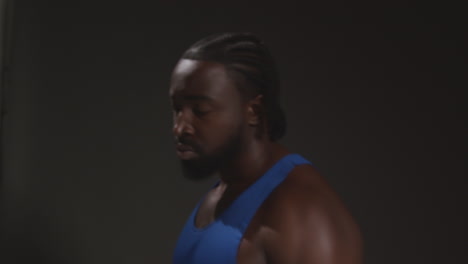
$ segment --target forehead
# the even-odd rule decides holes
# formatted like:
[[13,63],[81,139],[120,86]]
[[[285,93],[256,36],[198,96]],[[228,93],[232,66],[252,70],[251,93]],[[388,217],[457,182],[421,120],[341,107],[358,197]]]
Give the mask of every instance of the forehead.
[[214,62],[185,59],[181,59],[177,64],[172,74],[170,89],[169,94],[172,98],[180,96],[195,95],[207,96],[213,98],[213,99],[227,97],[238,96],[238,92],[234,81],[229,77],[224,65]]

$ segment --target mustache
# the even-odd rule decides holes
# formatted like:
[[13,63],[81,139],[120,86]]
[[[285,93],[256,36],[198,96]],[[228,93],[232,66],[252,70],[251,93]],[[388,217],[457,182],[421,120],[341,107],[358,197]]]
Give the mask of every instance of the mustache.
[[200,152],[201,149],[199,144],[195,141],[190,139],[181,137],[181,138],[174,138],[175,144],[181,144],[186,145],[192,148],[197,152]]

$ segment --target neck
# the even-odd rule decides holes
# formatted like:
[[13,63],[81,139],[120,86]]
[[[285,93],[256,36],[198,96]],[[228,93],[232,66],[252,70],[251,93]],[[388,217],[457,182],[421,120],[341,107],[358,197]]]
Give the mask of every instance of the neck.
[[255,141],[251,142],[245,146],[235,159],[234,159],[219,171],[219,176],[221,180],[220,185],[224,188],[226,188],[226,192],[232,193],[236,195],[244,190],[259,178],[280,159],[289,153],[286,148],[279,144],[268,140],[264,140],[260,141]]

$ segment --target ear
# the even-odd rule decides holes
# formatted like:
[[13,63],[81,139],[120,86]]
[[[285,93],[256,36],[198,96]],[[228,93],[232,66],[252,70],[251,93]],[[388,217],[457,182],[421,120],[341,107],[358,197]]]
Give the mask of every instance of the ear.
[[248,102],[248,107],[247,111],[248,117],[248,124],[251,126],[258,126],[261,122],[263,115],[263,95],[257,95],[256,97]]

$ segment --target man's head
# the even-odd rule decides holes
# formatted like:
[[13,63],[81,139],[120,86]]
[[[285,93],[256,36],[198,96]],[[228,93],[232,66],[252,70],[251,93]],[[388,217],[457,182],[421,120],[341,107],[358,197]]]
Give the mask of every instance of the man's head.
[[186,51],[174,70],[171,82],[170,94],[174,111],[174,133],[178,147],[178,152],[187,176],[191,178],[201,178],[211,174],[241,153],[249,139],[267,138],[271,141],[275,141],[281,138],[285,132],[285,120],[283,112],[279,105],[279,82],[275,66],[272,57],[262,42],[252,34],[246,33],[228,33],[208,37],[197,42]]

